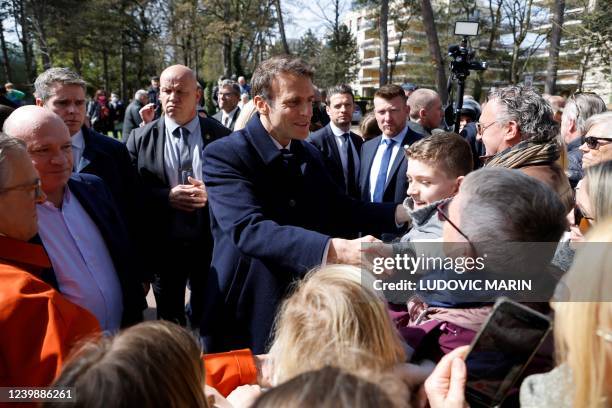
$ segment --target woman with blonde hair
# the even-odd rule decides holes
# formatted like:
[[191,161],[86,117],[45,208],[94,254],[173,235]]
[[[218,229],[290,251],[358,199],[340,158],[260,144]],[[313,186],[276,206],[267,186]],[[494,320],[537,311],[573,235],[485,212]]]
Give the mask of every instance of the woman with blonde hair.
[[339,265],[331,265],[312,271],[299,283],[295,292],[282,304],[275,323],[274,341],[269,352],[273,369],[272,382],[275,386],[307,371],[318,369],[327,365],[332,365],[353,373],[383,372],[391,370],[398,364],[407,360],[404,348],[387,312],[385,302],[373,289],[374,278],[367,272],[354,267]]
[[606,161],[584,169],[584,177],[578,184],[576,188],[576,207],[570,217],[572,219],[571,236],[571,242],[578,242],[583,240],[583,236],[588,230],[593,225],[599,221],[612,216],[612,161]]
[[246,125],[248,122],[257,111],[253,100],[249,100],[242,108],[236,121],[233,130],[236,131],[240,130],[246,127]]

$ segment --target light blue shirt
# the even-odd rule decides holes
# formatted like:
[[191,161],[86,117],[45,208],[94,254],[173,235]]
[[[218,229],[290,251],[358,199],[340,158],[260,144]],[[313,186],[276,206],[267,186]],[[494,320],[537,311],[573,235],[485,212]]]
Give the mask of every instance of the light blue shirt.
[[351,148],[354,161],[354,172],[358,180],[358,176],[360,167],[360,161],[358,153],[354,145],[351,141],[350,135],[346,142],[342,135],[350,132],[344,132],[330,121],[330,127],[335,137],[335,139],[338,149],[343,169],[344,179],[346,182],[348,179],[348,149]]
[[114,331],[120,328],[123,309],[121,286],[111,257],[99,229],[75,197],[66,186],[61,209],[56,208],[49,200],[37,206],[39,234],[53,266],[60,292],[70,301],[90,311],[97,318],[102,330]]
[[404,147],[400,146],[407,133],[408,126],[405,126],[397,135],[391,138],[388,137],[383,134],[371,167],[369,181],[370,191],[370,200],[373,201],[374,190],[375,190],[377,178],[381,164],[382,158],[387,146],[384,141],[388,139],[391,139],[395,141],[392,150],[390,161],[387,170],[387,179],[388,179],[390,171],[398,153],[403,154],[399,151]]
[[[174,136],[173,132],[181,126],[168,116],[164,116],[166,133],[164,148],[164,168],[169,181],[170,189],[180,184],[178,172],[180,165],[180,153],[183,146],[183,142],[182,138]],[[189,132],[188,140],[192,159],[192,163],[193,173],[197,179],[203,180],[202,169],[202,162],[203,144],[200,126],[199,117],[197,114],[193,119],[182,127],[186,128]]]

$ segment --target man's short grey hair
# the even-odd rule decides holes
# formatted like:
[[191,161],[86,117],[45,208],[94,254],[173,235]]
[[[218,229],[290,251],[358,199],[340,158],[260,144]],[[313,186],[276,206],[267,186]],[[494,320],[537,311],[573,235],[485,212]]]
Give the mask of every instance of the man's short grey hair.
[[606,111],[607,110],[605,102],[603,101],[601,97],[594,93],[575,93],[567,101],[562,116],[562,120],[566,120],[570,119],[575,120],[576,128],[580,135],[584,135],[586,132],[586,121],[592,116]]
[[494,101],[498,103],[502,109],[497,121],[501,124],[504,125],[511,121],[515,121],[518,125],[521,136],[521,140],[532,140],[536,142],[546,142],[551,141],[559,135],[559,124],[555,121],[551,106],[548,102],[531,87],[513,85],[492,90],[489,95],[489,101]]
[[461,228],[468,236],[479,241],[547,242],[558,241],[565,230],[566,224],[566,210],[557,193],[544,183],[517,170],[502,168],[483,168],[468,174],[459,189],[463,195],[461,213]]
[[10,174],[10,170],[7,159],[11,153],[18,150],[22,150],[23,152],[27,152],[26,144],[21,140],[17,138],[8,135],[4,133],[0,132],[0,190],[8,187],[6,184]]
[[52,95],[53,97],[52,88],[56,82],[63,85],[77,85],[82,87],[86,93],[86,83],[81,76],[67,68],[50,68],[38,76],[35,81],[34,86],[35,90],[34,95],[45,103]]
[[134,97],[135,100],[139,100],[143,97],[148,95],[147,91],[144,90],[144,89],[140,89],[136,91]]
[[532,256],[521,246],[521,253],[510,250],[511,243],[524,242],[547,242],[552,244],[538,246],[538,256],[547,264],[551,261],[558,243],[567,226],[566,209],[556,192],[542,182],[526,175],[519,170],[500,168],[482,168],[467,175],[460,188],[461,199],[458,211],[460,215],[460,228],[470,239],[481,255],[486,253],[490,265],[515,268],[524,268],[519,264],[526,262],[521,256]]
[[[584,131],[583,135],[589,132],[591,128],[597,125],[603,125],[608,129],[612,129],[612,111],[606,112],[594,115],[588,118],[585,123],[584,127]],[[607,135],[601,135],[607,137]]]
[[221,82],[220,88],[230,87],[232,90],[234,94],[235,92],[236,96],[240,96],[240,88],[238,84],[235,81],[226,79]]

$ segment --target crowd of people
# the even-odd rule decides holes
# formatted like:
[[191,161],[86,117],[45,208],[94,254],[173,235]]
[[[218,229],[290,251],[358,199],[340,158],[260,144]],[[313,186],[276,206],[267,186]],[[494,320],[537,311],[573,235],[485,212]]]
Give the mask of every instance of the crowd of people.
[[[515,85],[492,89],[483,104],[467,96],[461,114],[460,135],[446,130],[441,97],[434,91],[409,84],[381,86],[374,94],[371,113],[362,117],[358,134],[352,124],[356,101],[351,87],[342,83],[321,92],[313,84],[313,70],[299,58],[283,56],[261,62],[249,82],[221,78],[214,92],[219,111],[211,116],[200,106],[203,92],[192,69],[178,64],[166,68],[124,108],[117,95],[99,89],[87,104],[85,80],[68,68],[53,67],[40,74],[34,84],[35,105],[13,106],[3,115],[0,142],[0,332],[0,387],[74,387],[77,406],[218,407],[465,407],[469,368],[463,360],[494,310],[495,298],[505,295],[502,291],[466,301],[444,290],[420,292],[400,301],[377,290],[369,256],[407,255],[415,245],[436,244],[450,257],[488,256],[488,263],[512,271],[523,270],[526,257],[510,252],[514,242],[537,246],[537,255],[528,261],[538,269],[539,301],[522,304],[554,320],[554,336],[544,340],[504,400],[504,406],[606,407],[612,404],[612,280],[610,276],[612,225],[612,116],[598,94],[576,93],[566,99],[541,95],[534,88]],[[158,320],[143,322],[145,297],[152,288]],[[436,279],[460,271],[434,271]],[[63,402],[46,400],[42,406],[57,407]]]

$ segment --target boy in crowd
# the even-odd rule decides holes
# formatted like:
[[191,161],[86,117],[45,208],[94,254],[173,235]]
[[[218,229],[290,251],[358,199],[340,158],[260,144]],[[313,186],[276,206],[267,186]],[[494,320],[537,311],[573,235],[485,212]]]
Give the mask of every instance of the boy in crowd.
[[457,193],[464,178],[473,168],[472,154],[469,144],[460,136],[451,132],[440,132],[416,142],[405,151],[408,159],[407,172],[407,177],[409,185],[407,192],[408,196],[403,203],[412,218],[412,228],[401,238],[401,242],[428,240],[442,240],[442,220],[438,216],[436,209],[437,205],[444,205]]

